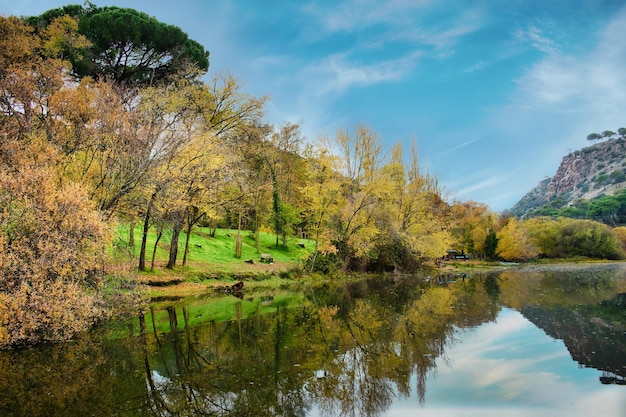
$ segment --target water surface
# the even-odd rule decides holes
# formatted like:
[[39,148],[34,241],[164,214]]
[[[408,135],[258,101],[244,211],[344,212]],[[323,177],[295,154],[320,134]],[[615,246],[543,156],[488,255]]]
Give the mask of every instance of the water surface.
[[330,282],[297,286],[260,294],[244,293],[244,298],[226,297],[196,298],[156,305],[141,316],[122,323],[112,323],[71,343],[0,353],[0,416],[164,416],[195,415],[218,416],[569,416],[626,416],[626,270],[622,264],[587,267],[573,266],[488,273],[370,277],[346,283]]

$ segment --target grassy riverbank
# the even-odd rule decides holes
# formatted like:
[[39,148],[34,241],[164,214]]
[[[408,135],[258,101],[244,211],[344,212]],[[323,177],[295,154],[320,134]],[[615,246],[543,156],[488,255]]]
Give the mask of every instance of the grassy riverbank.
[[[262,292],[268,289],[278,289],[301,276],[292,272],[301,269],[304,261],[314,249],[314,241],[305,239],[290,238],[284,246],[280,240],[277,247],[275,235],[267,232],[260,232],[258,245],[254,234],[248,231],[241,232],[242,250],[241,259],[235,256],[237,230],[217,229],[213,236],[210,228],[196,228],[190,237],[188,260],[186,267],[181,265],[184,251],[185,233],[180,236],[178,266],[173,269],[164,268],[168,260],[170,236],[168,232],[163,235],[156,248],[154,270],[136,273],[136,280],[141,284],[147,285],[152,300],[169,299],[212,293],[223,293],[240,280],[244,281],[246,293]],[[443,272],[457,271],[465,272],[491,270],[559,264],[608,262],[581,258],[579,259],[537,260],[527,263],[504,263],[475,260],[446,262],[435,268]],[[120,226],[114,252],[128,269],[136,271],[140,247],[141,229],[135,227],[135,245],[129,245],[129,226]],[[148,235],[147,248],[147,263],[149,269],[156,236],[152,230]],[[272,263],[261,262],[261,254],[271,255]]]
[[[242,253],[241,258],[235,257],[237,230],[217,229],[213,236],[211,228],[196,228],[190,237],[188,258],[186,267],[182,263],[186,234],[182,232],[179,241],[179,253],[177,266],[173,269],[166,269],[169,251],[170,232],[165,232],[156,247],[154,269],[150,270],[152,255],[157,235],[151,229],[147,241],[147,263],[148,271],[138,272],[136,278],[139,283],[149,285],[151,298],[181,297],[217,291],[230,286],[241,279],[245,281],[246,291],[258,287],[279,287],[290,275],[290,271],[301,268],[303,262],[314,249],[314,241],[307,239],[290,238],[284,246],[281,239],[276,247],[276,235],[266,232],[259,232],[258,245],[255,235],[248,231],[241,231]],[[131,270],[137,267],[140,247],[141,231],[137,226],[134,231],[134,244],[130,244],[130,231],[128,225],[123,225],[118,228],[118,237],[114,250],[114,255]],[[270,256],[272,261],[268,263],[261,261],[261,254]]]

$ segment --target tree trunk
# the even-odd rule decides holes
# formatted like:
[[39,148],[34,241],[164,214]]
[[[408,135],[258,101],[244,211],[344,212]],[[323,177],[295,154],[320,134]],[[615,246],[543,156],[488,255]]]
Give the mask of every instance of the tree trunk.
[[134,218],[130,221],[129,228],[129,247],[133,249],[134,249],[135,245],[134,233],[135,225],[135,218]]
[[187,225],[186,234],[187,232],[186,238],[183,259],[183,266],[187,266],[187,261],[189,250],[189,245],[191,233],[194,226],[196,224],[200,221],[205,214],[205,212],[199,213],[201,211],[196,207],[191,207],[187,212]]
[[151,214],[151,210],[153,203],[156,198],[159,191],[161,187],[157,186],[152,194],[147,206],[144,220],[142,240],[139,258],[139,264],[138,269],[141,271],[145,271],[146,254],[147,244],[147,237],[149,229],[149,225]]
[[214,238],[216,235],[217,224],[217,220],[216,219],[212,219],[212,222],[210,236]]
[[[138,267],[139,271],[145,271],[146,267],[146,256],[147,240],[147,236],[149,231],[150,211],[150,204],[149,204],[145,214],[144,221],[142,239],[141,243],[141,247],[139,257],[139,262]],[[156,248],[156,243],[155,246]]]
[[192,226],[190,223],[186,229],[186,233],[185,244],[184,248],[183,261],[182,265],[187,267],[187,263],[189,248],[189,244],[191,233]]
[[260,239],[259,222],[258,207],[258,203],[257,206],[257,210],[255,210],[255,223],[256,251],[258,253],[260,253]]
[[163,230],[161,226],[157,229],[157,234],[153,250],[151,262],[151,266],[150,271],[154,271],[155,262],[156,250],[157,250],[158,244],[163,234]]
[[183,223],[180,219],[177,219],[174,224],[172,230],[172,235],[170,245],[170,249],[168,262],[166,266],[167,269],[172,269],[176,266],[176,262],[178,250],[178,246],[179,236],[182,229]]
[[242,254],[242,250],[241,231],[241,208],[239,208],[238,228],[237,232],[236,243],[236,248],[235,255],[237,258],[241,258]]

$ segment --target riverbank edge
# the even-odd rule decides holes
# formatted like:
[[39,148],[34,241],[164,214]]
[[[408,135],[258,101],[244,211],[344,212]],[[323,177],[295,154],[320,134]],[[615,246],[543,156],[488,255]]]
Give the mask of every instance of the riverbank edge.
[[[322,281],[331,278],[322,274],[305,272],[299,264],[282,263],[269,265],[256,270],[208,269],[204,274],[192,274],[193,278],[187,278],[184,271],[157,272],[156,274],[139,273],[138,282],[146,287],[150,298],[150,302],[169,299],[181,299],[187,297],[214,294],[231,294],[236,291],[258,291],[278,289],[287,285],[304,283],[312,281]],[[528,271],[555,270],[562,268],[569,269],[573,267],[586,267],[596,265],[609,265],[622,264],[626,265],[626,261],[595,260],[585,259],[557,259],[528,262],[508,262],[462,261],[445,263],[437,265],[426,264],[418,271],[428,271],[433,274],[494,272],[512,269]],[[365,276],[378,275],[372,273],[354,272],[338,272],[339,279],[347,280]]]

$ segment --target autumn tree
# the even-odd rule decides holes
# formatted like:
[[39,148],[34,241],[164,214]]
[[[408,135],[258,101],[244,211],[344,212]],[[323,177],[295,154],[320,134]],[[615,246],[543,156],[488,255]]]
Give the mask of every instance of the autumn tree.
[[387,197],[386,201],[392,202],[387,211],[397,222],[397,230],[392,231],[392,234],[399,234],[407,245],[412,255],[421,259],[440,257],[450,246],[452,238],[449,232],[450,212],[450,206],[443,200],[437,179],[421,168],[416,142],[412,141],[410,149],[409,165],[405,168],[403,158],[402,148],[398,144],[394,149],[390,166],[393,193]]
[[379,199],[384,191],[383,178],[380,168],[383,161],[382,149],[378,134],[361,124],[355,128],[352,134],[347,130],[339,130],[336,135],[334,145],[338,148],[340,165],[336,170],[342,174],[341,210],[334,220],[335,241],[341,257],[347,261],[346,266],[352,261],[357,261],[366,257],[373,246],[379,231],[375,221],[375,211],[380,208],[378,205]]
[[43,34],[44,38],[33,33],[32,29],[16,18],[12,17],[7,18],[0,16],[0,33],[2,34],[0,42],[0,109],[3,115],[0,119],[1,134],[9,140],[27,134],[34,128],[46,129],[52,118],[49,112],[49,101],[53,95],[70,81],[67,76],[69,68],[67,62],[57,58],[53,47],[46,48],[47,42],[52,42],[63,34],[50,31]]
[[60,188],[57,167],[59,155],[41,136],[30,136],[12,144],[1,142],[0,151],[11,149],[12,161],[2,162],[0,178],[0,291],[0,346],[63,340],[89,327],[101,313],[100,289],[103,281],[104,247],[107,241],[105,226],[80,184],[65,182]]
[[331,265],[324,262],[323,268],[319,263],[317,256],[321,255],[320,259],[337,254],[337,248],[334,243],[335,235],[332,231],[332,220],[339,215],[341,196],[341,175],[336,169],[338,165],[337,157],[332,155],[329,150],[322,146],[308,147],[305,151],[309,182],[303,187],[302,193],[306,203],[306,209],[302,212],[311,238],[315,241],[315,249],[309,261],[309,269],[328,272]]
[[618,227],[615,227],[613,230],[616,236],[620,242],[622,246],[622,249],[626,251],[626,227],[622,226]]
[[[224,205],[220,191],[225,183],[233,180],[229,170],[231,166],[229,143],[230,137],[246,129],[261,117],[265,98],[258,99],[241,92],[239,84],[232,76],[221,74],[213,79],[212,84],[205,84],[197,81],[191,82],[185,77],[170,86],[144,89],[141,94],[143,106],[150,116],[141,119],[152,121],[150,127],[161,126],[157,138],[171,138],[160,142],[174,145],[157,154],[159,158],[156,171],[160,173],[152,181],[154,186],[148,208],[154,205],[154,199],[166,197],[169,201],[166,218],[173,229],[167,268],[175,267],[178,253],[178,238],[185,224],[189,230],[207,213],[214,212],[217,207]],[[149,221],[149,210],[145,210],[144,232]],[[185,262],[188,249],[183,256]],[[146,265],[140,262],[140,269]]]
[[498,257],[507,261],[522,260],[528,260],[536,257],[538,253],[537,249],[533,246],[525,230],[516,218],[510,218],[497,234],[497,243],[496,254]]
[[452,203],[450,214],[450,229],[455,242],[452,247],[458,250],[462,250],[476,258],[485,257],[485,242],[490,231],[497,220],[497,214],[493,213],[485,204],[471,201]]
[[238,129],[231,135],[227,136],[227,144],[232,153],[232,157],[235,161],[232,167],[233,173],[231,180],[224,184],[223,190],[226,203],[224,207],[230,224],[236,224],[238,231],[236,255],[240,257],[241,233],[242,226],[249,221],[248,228],[254,232],[257,253],[260,253],[259,235],[261,226],[268,221],[272,203],[272,184],[266,157],[268,143],[266,138],[271,134],[272,126],[260,123],[254,123],[243,129]]
[[293,233],[293,228],[298,220],[296,209],[300,186],[303,184],[302,172],[302,159],[300,155],[302,140],[298,125],[287,123],[271,134],[264,153],[265,162],[270,176],[272,187],[272,210],[271,221],[276,237],[276,246],[279,246],[279,237],[281,237],[285,246],[287,237]]

